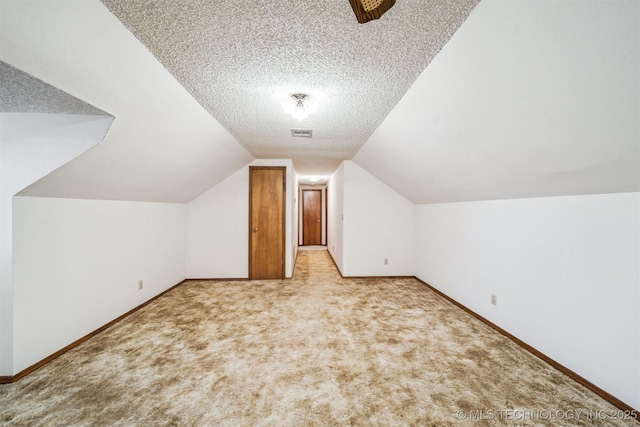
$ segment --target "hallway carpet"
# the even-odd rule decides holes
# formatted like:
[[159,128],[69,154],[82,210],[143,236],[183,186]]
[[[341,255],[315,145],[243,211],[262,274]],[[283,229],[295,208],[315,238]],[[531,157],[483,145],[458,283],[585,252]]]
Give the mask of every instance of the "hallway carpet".
[[637,421],[613,419],[622,415],[613,406],[450,303],[414,279],[341,279],[326,251],[300,251],[293,280],[273,281],[188,281],[16,383],[0,386],[0,425],[245,426],[444,425],[640,425]]

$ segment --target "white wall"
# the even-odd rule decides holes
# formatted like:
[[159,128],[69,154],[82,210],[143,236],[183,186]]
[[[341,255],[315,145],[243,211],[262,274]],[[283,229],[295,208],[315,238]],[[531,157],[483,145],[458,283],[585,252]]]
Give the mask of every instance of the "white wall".
[[292,200],[291,209],[291,215],[292,219],[291,224],[291,254],[292,258],[291,277],[292,277],[295,269],[295,265],[298,253],[299,241],[300,231],[299,233],[300,222],[299,207],[301,203],[299,197],[300,192],[299,181],[292,162],[292,171],[291,176],[292,180],[291,187],[292,188],[291,195]]
[[249,201],[248,194],[249,178],[248,167],[241,169],[220,183],[187,204],[187,237],[186,260],[187,278],[248,278],[248,217]]
[[26,187],[97,144],[102,140],[112,121],[113,117],[76,115],[15,113],[1,113],[0,118],[0,189],[0,376],[11,376],[13,372],[13,296],[12,273],[13,242],[12,231],[12,197]]
[[[633,407],[640,408],[640,193],[620,193],[614,194],[421,205],[417,209],[416,276],[423,280]],[[490,293],[497,294],[497,306],[490,305]]]
[[[248,231],[249,165],[244,167],[216,186],[204,193],[187,204],[187,278],[248,278]],[[297,195],[297,183],[291,160],[276,160],[263,159],[253,161],[249,166],[286,166],[286,219],[285,276],[291,278],[297,247],[297,216],[295,212],[294,199]]]
[[327,244],[328,250],[342,275],[344,270],[343,255],[344,251],[343,222],[344,200],[344,180],[345,162],[342,162],[328,181],[326,192],[327,191],[328,214],[327,223]]
[[[185,276],[185,237],[186,205],[180,204],[18,197],[14,197],[14,374],[19,372],[183,280]],[[138,289],[138,280],[144,280],[143,290]]]
[[[345,161],[344,194],[344,276],[414,276],[414,263],[415,247],[414,243],[415,221],[415,205],[352,161]],[[388,265],[384,265],[384,259],[388,259]]]
[[[328,195],[328,249],[342,274],[346,276],[413,276],[415,213],[415,205],[398,193],[351,161],[344,161],[330,179],[327,187]],[[388,259],[388,265],[384,264],[384,259]]]

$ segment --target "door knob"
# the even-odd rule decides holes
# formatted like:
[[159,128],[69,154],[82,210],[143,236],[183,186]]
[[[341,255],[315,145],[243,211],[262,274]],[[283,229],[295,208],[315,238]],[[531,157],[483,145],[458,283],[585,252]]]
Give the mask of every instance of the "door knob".
[[317,220],[317,222],[320,222],[320,220]]
[[256,227],[254,227],[252,231],[254,232],[254,233],[258,231],[258,228]]

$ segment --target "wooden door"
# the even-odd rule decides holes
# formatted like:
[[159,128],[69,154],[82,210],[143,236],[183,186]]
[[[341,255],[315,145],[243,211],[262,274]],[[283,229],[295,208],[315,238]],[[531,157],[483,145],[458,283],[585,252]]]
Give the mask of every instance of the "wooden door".
[[303,190],[303,245],[322,245],[322,224],[321,220],[322,210],[322,190]]
[[285,167],[259,167],[250,167],[249,228],[249,279],[284,279],[285,273]]

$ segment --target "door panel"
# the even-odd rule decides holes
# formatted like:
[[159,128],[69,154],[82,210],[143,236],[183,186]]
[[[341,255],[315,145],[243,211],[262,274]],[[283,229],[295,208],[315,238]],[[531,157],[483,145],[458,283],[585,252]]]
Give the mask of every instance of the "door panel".
[[285,243],[285,167],[250,167],[250,173],[249,252],[249,279],[284,279]]
[[321,198],[322,194],[322,190],[303,190],[303,245],[322,245],[322,202]]

